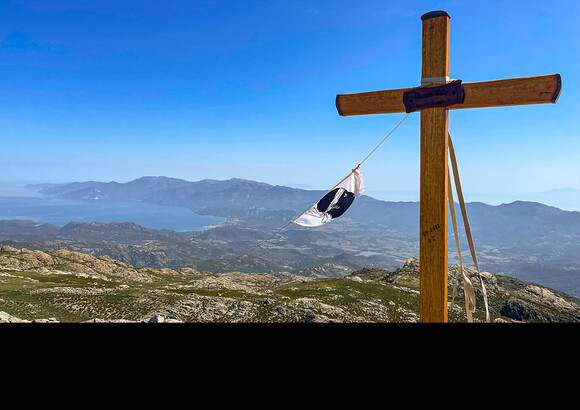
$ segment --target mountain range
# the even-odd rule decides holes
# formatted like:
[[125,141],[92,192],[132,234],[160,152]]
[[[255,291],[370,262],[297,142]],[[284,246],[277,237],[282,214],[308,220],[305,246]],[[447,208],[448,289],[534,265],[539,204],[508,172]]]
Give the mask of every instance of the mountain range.
[[[365,195],[358,197],[345,215],[329,224],[315,229],[291,225],[249,255],[243,255],[262,240],[266,239],[323,196],[327,192],[278,186],[243,179],[190,181],[174,178],[148,176],[125,183],[92,181],[61,184],[27,185],[44,196],[93,201],[141,201],[155,204],[184,207],[199,213],[227,218],[226,222],[206,231],[185,233],[162,230],[152,230],[133,224],[71,224],[61,227],[14,221],[0,222],[0,242],[17,246],[21,244],[38,249],[55,249],[60,246],[97,255],[111,252],[113,257],[136,266],[190,266],[213,272],[238,270],[251,272],[256,268],[322,276],[342,276],[350,270],[370,266],[386,269],[396,269],[407,259],[418,255],[419,225],[419,203],[381,201]],[[506,274],[580,296],[580,212],[566,211],[534,202],[516,201],[496,207],[475,201],[466,205],[480,268],[495,274]],[[468,263],[470,259],[465,235],[461,234],[461,248],[464,261]],[[458,261],[453,236],[449,236],[450,263]],[[464,232],[461,218],[458,214],[459,231]],[[453,234],[450,222],[449,235]]]
[[[185,207],[201,213],[227,217],[249,217],[259,211],[285,211],[292,216],[304,210],[318,200],[326,192],[278,186],[243,179],[189,181],[165,177],[143,177],[127,183],[79,182],[64,184],[29,185],[28,188],[37,188],[42,195],[73,199],[120,201],[137,200],[162,205]],[[516,201],[494,207],[480,202],[467,203],[467,209],[474,237],[485,242],[520,242],[540,237],[546,242],[577,235],[580,224],[580,212],[565,211],[538,203],[525,201]],[[419,202],[392,202],[377,200],[368,196],[361,196],[347,214],[348,218],[363,223],[384,224],[387,228],[414,235],[418,233]],[[280,221],[263,219],[263,225],[282,225]],[[579,242],[569,241],[572,248]],[[458,216],[458,223],[461,228],[462,220]]]

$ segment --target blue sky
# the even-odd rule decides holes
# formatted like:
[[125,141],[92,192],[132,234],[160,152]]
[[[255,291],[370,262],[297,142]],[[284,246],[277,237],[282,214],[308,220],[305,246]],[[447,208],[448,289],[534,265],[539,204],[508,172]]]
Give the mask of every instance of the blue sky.
[[[348,174],[402,118],[404,114],[339,117],[334,104],[336,94],[418,86],[421,69],[421,14],[434,10],[445,10],[451,15],[450,76],[468,82],[561,73],[564,88],[557,104],[450,111],[450,132],[454,140],[466,202],[479,201],[495,204],[525,198],[555,204],[559,194],[568,194],[567,207],[580,209],[580,24],[579,1],[339,1],[83,1],[0,1],[0,185],[91,180],[125,182],[147,175],[162,175],[190,180],[241,178],[311,189],[328,189]],[[368,195],[385,200],[418,200],[419,181],[419,114],[414,112],[364,164],[362,170]]]

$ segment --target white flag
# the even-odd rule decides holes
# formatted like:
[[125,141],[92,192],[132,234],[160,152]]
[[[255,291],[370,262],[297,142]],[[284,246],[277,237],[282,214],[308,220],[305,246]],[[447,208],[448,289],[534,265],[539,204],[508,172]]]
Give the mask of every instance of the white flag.
[[311,227],[320,226],[342,215],[350,206],[358,193],[362,195],[364,191],[364,186],[361,172],[356,168],[344,179],[315,204],[292,222],[302,226]]

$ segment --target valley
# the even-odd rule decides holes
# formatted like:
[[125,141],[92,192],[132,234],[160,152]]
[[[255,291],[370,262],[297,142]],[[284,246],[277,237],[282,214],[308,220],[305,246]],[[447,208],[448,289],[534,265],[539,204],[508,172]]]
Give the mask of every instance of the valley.
[[[185,267],[216,273],[237,271],[251,273],[296,274],[312,277],[343,277],[355,270],[370,267],[395,270],[410,258],[418,256],[418,202],[383,202],[367,196],[358,197],[346,214],[331,223],[314,229],[291,225],[274,235],[300,212],[319,199],[324,193],[237,179],[224,181],[208,180],[193,182],[163,177],[144,177],[124,184],[94,182],[33,186],[27,188],[37,190],[43,197],[104,204],[109,207],[121,202],[138,201],[162,206],[180,207],[196,214],[222,218],[210,229],[187,231],[149,228],[132,222],[70,222],[61,226],[53,224],[22,220],[0,220],[0,244],[36,250],[53,250],[64,249],[98,256],[107,255],[117,260],[139,267],[179,269]],[[496,274],[504,274],[547,286],[580,297],[580,214],[532,202],[518,201],[493,207],[482,203],[468,203],[467,207],[480,269]],[[449,263],[458,263],[451,226],[449,233]],[[461,233],[461,246],[464,263],[473,267],[465,237]],[[464,232],[460,217],[459,232]]]

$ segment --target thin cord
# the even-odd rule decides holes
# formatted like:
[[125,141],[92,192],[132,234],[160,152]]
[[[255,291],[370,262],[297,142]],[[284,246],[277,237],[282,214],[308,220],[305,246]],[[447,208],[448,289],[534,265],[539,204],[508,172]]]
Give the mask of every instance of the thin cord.
[[[400,126],[411,113],[407,113],[407,115],[392,129],[374,149],[358,164],[356,168],[337,184],[336,183],[335,187],[341,183],[345,180],[351,175],[354,170],[359,169],[362,164],[369,158],[388,137]],[[261,241],[253,248],[249,251],[235,258],[236,259],[240,258],[247,255],[252,252],[259,247],[265,242],[269,241],[287,227],[307,210],[301,212],[297,217],[293,219],[281,228],[267,239]],[[333,187],[328,192],[332,191]]]
[[405,120],[410,114],[409,112],[389,133],[363,160],[357,167],[357,168],[365,162],[368,157],[370,157],[371,153],[372,155],[376,149],[393,133],[398,127],[401,123],[405,121]]
[[267,239],[263,240],[260,242],[253,248],[249,251],[235,258],[236,259],[241,258],[249,254],[262,245],[262,243],[266,242],[270,240],[291,224],[295,219],[293,219],[281,228]]

